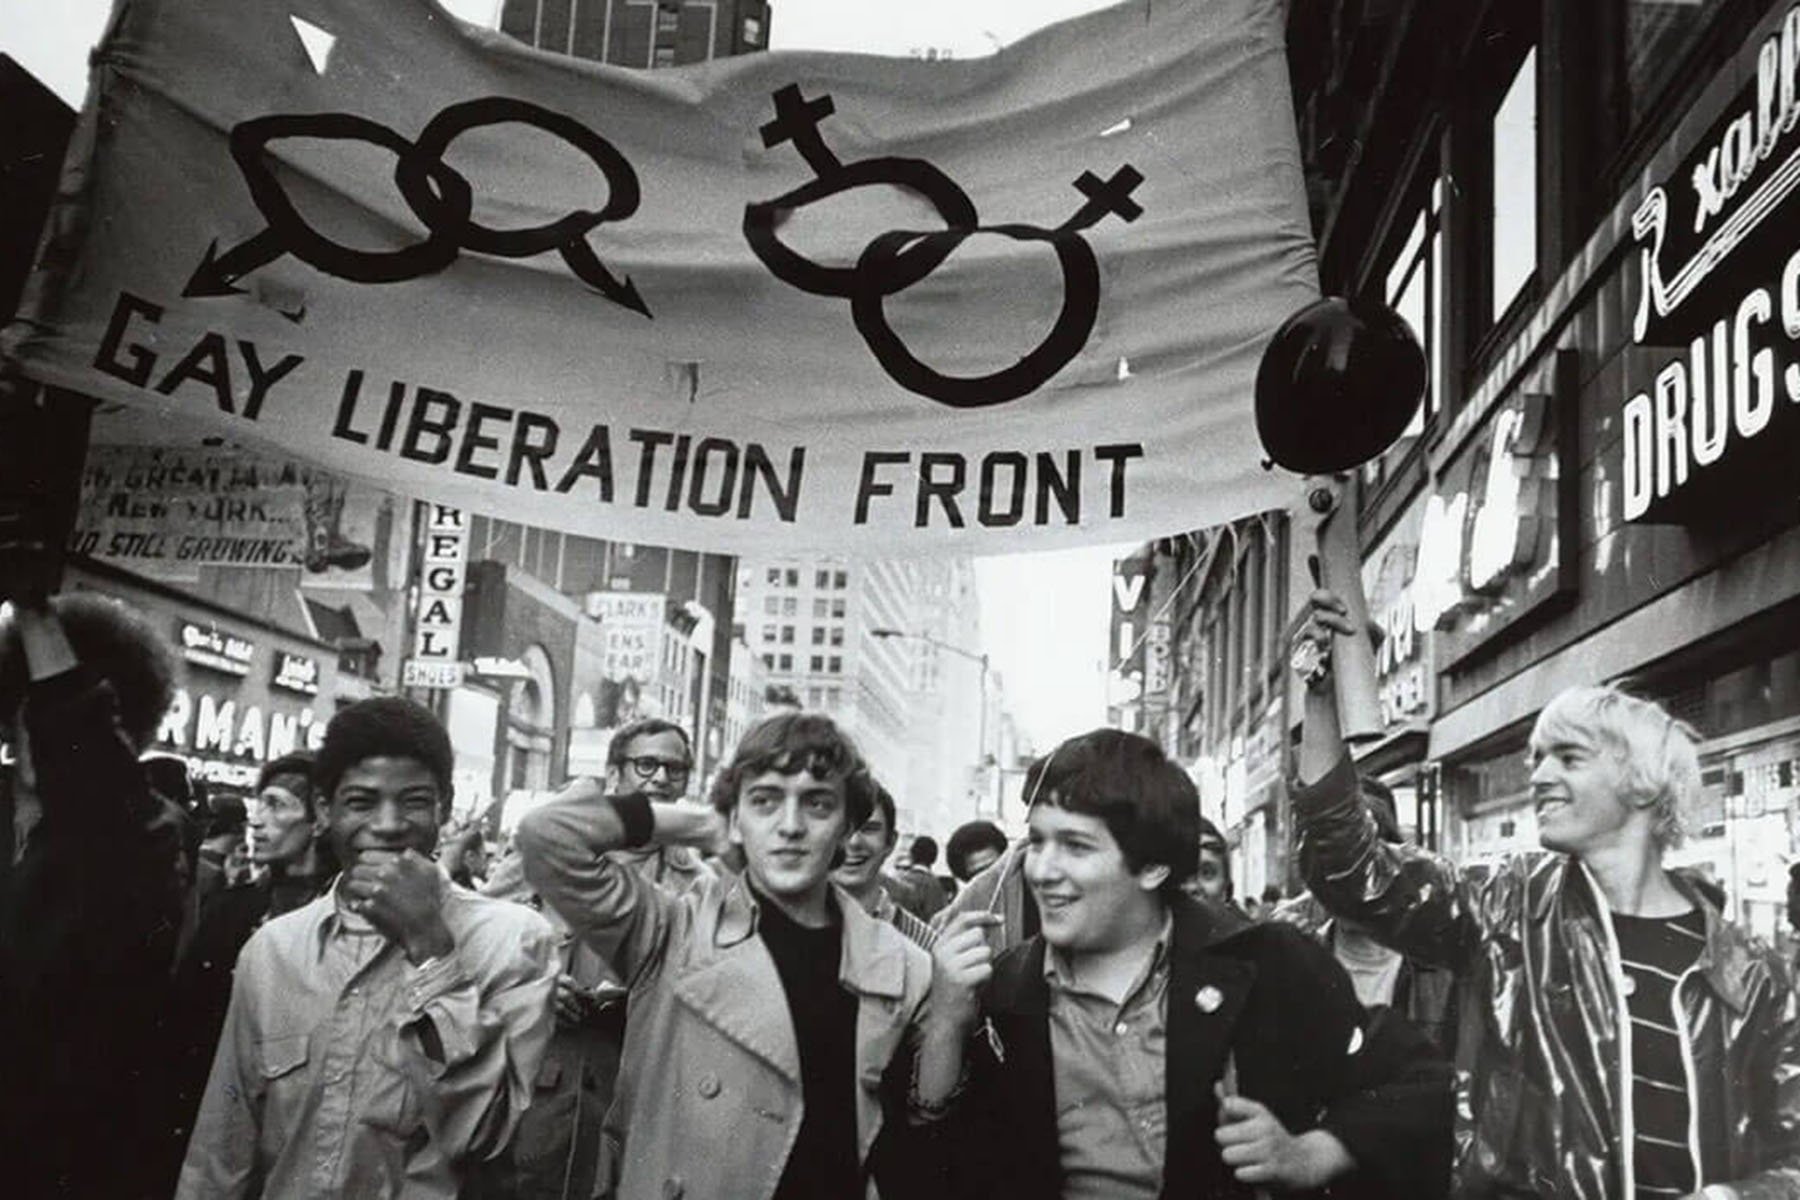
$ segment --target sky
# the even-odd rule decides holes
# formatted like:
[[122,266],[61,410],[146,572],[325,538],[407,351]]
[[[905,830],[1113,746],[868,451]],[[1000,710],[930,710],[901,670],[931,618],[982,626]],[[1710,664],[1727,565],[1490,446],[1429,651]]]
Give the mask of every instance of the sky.
[[[1007,709],[1041,752],[1066,737],[1104,723],[1105,657],[1109,615],[1111,562],[1129,547],[1105,547],[980,559],[976,565],[981,604],[982,647],[1004,680]],[[841,50],[903,55],[930,49],[964,58],[984,55],[1046,24],[1106,6],[1098,0],[771,0],[771,48]],[[103,32],[110,8],[109,0],[0,0],[0,47],[75,107],[85,93],[87,52]],[[491,26],[497,24],[498,0],[444,0],[443,6],[464,19]]]

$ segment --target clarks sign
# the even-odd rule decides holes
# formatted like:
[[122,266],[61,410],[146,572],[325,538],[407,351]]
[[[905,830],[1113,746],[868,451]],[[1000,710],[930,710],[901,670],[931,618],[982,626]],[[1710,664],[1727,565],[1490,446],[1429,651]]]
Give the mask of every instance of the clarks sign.
[[1749,78],[1678,167],[1649,191],[1632,216],[1632,230],[1639,249],[1640,284],[1632,330],[1634,342],[1648,352],[1631,358],[1643,368],[1628,375],[1623,411],[1622,515],[1625,520],[1686,521],[1716,509],[1727,472],[1736,480],[1765,475],[1800,429],[1800,355],[1800,241],[1794,197],[1800,178],[1800,3],[1774,18],[1740,54]]

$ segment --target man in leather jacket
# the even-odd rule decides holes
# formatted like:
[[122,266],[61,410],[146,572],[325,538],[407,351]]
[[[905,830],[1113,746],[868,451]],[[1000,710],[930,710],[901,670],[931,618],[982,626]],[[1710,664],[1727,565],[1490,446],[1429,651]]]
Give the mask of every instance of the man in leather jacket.
[[[1309,675],[1294,804],[1302,870],[1312,891],[1331,911],[1356,919],[1397,951],[1457,971],[1462,992],[1458,1058],[1457,1196],[1600,1198],[1702,1195],[1712,1200],[1800,1197],[1800,1023],[1786,976],[1770,950],[1722,918],[1714,897],[1683,873],[1664,869],[1662,854],[1679,839],[1679,810],[1700,787],[1694,732],[1656,705],[1609,687],[1574,687],[1550,700],[1530,736],[1531,784],[1543,850],[1516,855],[1477,873],[1418,848],[1380,839],[1342,742],[1329,678]],[[1341,600],[1317,591],[1300,638],[1352,634]]]

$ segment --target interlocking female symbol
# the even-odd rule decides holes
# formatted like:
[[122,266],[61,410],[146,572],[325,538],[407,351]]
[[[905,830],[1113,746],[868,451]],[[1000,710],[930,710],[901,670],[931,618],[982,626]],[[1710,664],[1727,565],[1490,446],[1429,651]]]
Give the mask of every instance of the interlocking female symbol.
[[[829,95],[806,101],[794,84],[773,93],[777,118],[760,128],[765,148],[791,141],[816,178],[778,198],[746,206],[742,231],[752,250],[774,275],[804,292],[849,299],[856,328],[885,371],[904,388],[953,408],[979,408],[1007,402],[1035,391],[1078,355],[1093,330],[1101,288],[1097,260],[1081,232],[1111,214],[1132,223],[1143,211],[1130,195],[1144,177],[1127,163],[1105,181],[1086,171],[1073,184],[1087,199],[1074,215],[1054,229],[1016,223],[982,226],[969,196],[937,166],[917,158],[875,157],[844,165],[824,142],[817,125],[835,111]],[[941,373],[915,356],[888,322],[883,302],[930,275],[972,234],[991,234],[1052,245],[1062,270],[1064,293],[1059,315],[1045,339],[1013,365],[986,375],[963,377]],[[852,188],[880,184],[898,186],[921,196],[934,207],[947,226],[939,231],[892,230],[869,241],[854,267],[826,267],[790,249],[776,235],[777,224],[788,212]]]

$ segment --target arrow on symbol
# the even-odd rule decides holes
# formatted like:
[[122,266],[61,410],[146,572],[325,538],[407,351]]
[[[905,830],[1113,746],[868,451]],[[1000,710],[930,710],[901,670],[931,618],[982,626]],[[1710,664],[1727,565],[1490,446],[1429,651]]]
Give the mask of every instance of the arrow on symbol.
[[274,230],[266,228],[246,241],[220,254],[216,238],[209,246],[202,260],[181,292],[184,297],[208,297],[242,294],[244,290],[233,285],[242,277],[281,256],[287,250]]

